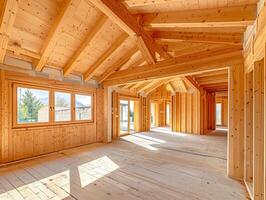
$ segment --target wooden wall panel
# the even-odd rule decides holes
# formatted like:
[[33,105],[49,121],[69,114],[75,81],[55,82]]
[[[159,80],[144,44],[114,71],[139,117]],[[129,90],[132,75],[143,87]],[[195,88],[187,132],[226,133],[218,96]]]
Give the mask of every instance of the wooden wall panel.
[[[96,89],[85,86],[75,83],[60,82],[43,78],[31,77],[25,74],[23,74],[6,71],[1,71],[0,75],[1,79],[1,97],[0,105],[1,111],[1,133],[0,137],[1,145],[1,158],[0,163],[4,163],[40,155],[57,151],[78,146],[96,142],[101,142],[103,138],[101,128],[103,125],[100,120],[102,118],[102,114],[99,110],[102,108],[98,107],[98,113],[96,108],[102,104],[100,102],[96,103],[97,99],[101,97],[102,93],[96,94]],[[12,86],[14,82],[25,84],[33,84],[37,86],[43,86],[61,89],[72,90],[92,93],[95,98],[94,101],[94,113],[93,122],[70,123],[58,124],[50,124],[37,127],[14,128],[12,122],[14,117],[9,113],[13,113],[13,90]],[[96,133],[96,121],[99,120],[98,133]]]
[[263,200],[264,198],[264,186],[265,182],[264,177],[264,125],[264,60],[256,62],[255,62],[253,74],[253,83],[254,87],[253,94],[254,99],[253,104],[253,124],[254,122],[253,131],[254,136],[253,139],[254,139],[253,144],[254,149],[253,156],[254,159],[253,164],[254,168],[253,175],[253,195],[254,195],[253,199],[256,200]]
[[245,93],[244,106],[245,104],[244,111],[245,120],[244,123],[245,127],[244,128],[244,140],[245,138],[244,145],[244,150],[245,148],[244,157],[244,180],[247,182],[252,183],[253,181],[253,71],[245,74]]
[[227,171],[229,176],[233,178],[243,180],[244,168],[244,110],[244,68],[242,64],[238,65],[234,65],[229,68],[229,123],[228,146],[228,169]]
[[200,95],[199,91],[195,91],[192,93],[177,93],[173,96],[172,97],[172,127],[171,126],[172,131],[190,133],[196,134],[200,134]]

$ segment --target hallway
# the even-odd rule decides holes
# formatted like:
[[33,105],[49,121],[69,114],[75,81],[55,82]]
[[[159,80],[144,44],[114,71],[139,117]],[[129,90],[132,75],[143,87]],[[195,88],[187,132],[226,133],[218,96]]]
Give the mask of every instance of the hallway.
[[153,130],[149,133],[139,133],[125,136],[117,140],[110,144],[95,144],[72,149],[53,154],[40,158],[0,168],[0,199],[93,199],[103,199],[114,200],[131,199],[136,200],[140,199],[153,200],[157,199],[178,200],[232,200],[245,199],[245,191],[242,185],[226,176],[226,132],[222,131],[217,131],[210,135],[201,136],[188,134],[170,132],[167,128],[158,128]]

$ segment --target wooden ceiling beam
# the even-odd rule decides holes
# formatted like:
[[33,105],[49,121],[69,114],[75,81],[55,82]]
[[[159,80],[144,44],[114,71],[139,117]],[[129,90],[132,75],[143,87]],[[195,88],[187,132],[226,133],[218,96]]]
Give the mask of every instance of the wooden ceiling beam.
[[192,10],[173,12],[158,13],[146,14],[142,14],[142,24],[145,26],[160,28],[171,27],[239,27],[251,25],[253,24],[256,18],[257,10],[257,5],[246,5],[244,6],[240,6],[220,8],[210,9]]
[[164,50],[161,46],[156,43],[148,32],[146,32],[136,19],[127,9],[121,2],[110,0],[88,0],[106,15],[123,30],[127,33],[132,37],[136,37],[137,38],[139,47],[144,56],[148,63],[154,63],[157,61],[156,58],[156,51],[161,57],[166,58],[170,58],[171,56],[166,52]]
[[119,70],[127,61],[128,63],[128,61],[138,50],[139,49],[135,46],[132,48],[124,55],[117,61],[104,72],[98,80],[98,83],[101,83],[106,79],[113,73],[117,70]]
[[173,32],[165,31],[156,31],[152,33],[153,38],[156,39],[160,39],[168,41],[183,41],[190,42],[207,43],[216,44],[235,45],[241,45],[243,42],[243,34],[239,33],[217,33],[193,32],[179,32],[171,31]]
[[239,63],[243,61],[242,53],[240,49],[234,47],[217,51],[211,51],[193,56],[192,55],[188,56],[179,57],[159,62],[154,65],[149,65],[138,67],[133,68],[135,69],[128,69],[116,72],[112,74],[109,78],[104,81],[103,85],[106,86],[126,83],[132,82],[136,82],[151,79],[155,79],[172,76],[183,76],[197,74],[197,73],[214,71],[220,69],[225,69],[232,64]]
[[96,71],[106,59],[112,55],[123,43],[128,37],[126,34],[122,34],[104,53],[100,56],[95,63],[91,65],[88,69],[83,75],[84,80],[88,80],[92,78],[94,75]]
[[3,7],[0,14],[1,14],[0,17],[0,63],[3,63],[8,47],[9,38],[14,24],[19,5],[20,0],[4,0]]
[[96,21],[93,29],[89,31],[89,32],[85,39],[81,44],[76,50],[75,52],[64,67],[63,70],[63,75],[66,76],[70,74],[73,70],[75,66],[75,63],[79,61],[84,55],[90,43],[98,32],[100,31],[105,22],[106,22],[108,18],[107,17],[103,15],[104,16],[101,16],[99,20]]
[[70,18],[75,14],[76,9],[80,2],[80,0],[64,0],[63,3],[62,7],[54,22],[46,39],[45,40],[40,52],[41,56],[41,58],[36,62],[35,63],[35,70],[38,71],[42,71],[43,68],[49,58],[50,55],[56,44],[56,42],[63,31],[64,27],[67,23]]

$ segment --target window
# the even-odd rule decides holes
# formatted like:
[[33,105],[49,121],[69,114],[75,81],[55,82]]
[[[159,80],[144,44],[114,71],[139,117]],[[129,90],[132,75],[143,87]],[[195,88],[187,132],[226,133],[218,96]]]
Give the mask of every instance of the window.
[[49,122],[49,91],[45,90],[36,89],[20,87],[17,87],[17,122],[18,124],[27,123],[34,123]]
[[66,123],[78,123],[93,122],[93,95],[84,93],[83,94],[79,94],[74,91],[69,90],[65,91],[60,89],[60,91],[56,91],[56,89],[48,88],[44,88],[19,84],[15,83],[13,92],[14,96],[14,104],[13,104],[15,113],[13,119],[13,127],[31,127],[43,125],[52,125]]
[[82,95],[76,94],[75,97],[75,120],[92,120],[92,97],[88,95]]
[[55,120],[56,122],[61,121],[70,121],[71,119],[71,94],[69,93],[59,92],[55,92],[55,114],[54,112]]

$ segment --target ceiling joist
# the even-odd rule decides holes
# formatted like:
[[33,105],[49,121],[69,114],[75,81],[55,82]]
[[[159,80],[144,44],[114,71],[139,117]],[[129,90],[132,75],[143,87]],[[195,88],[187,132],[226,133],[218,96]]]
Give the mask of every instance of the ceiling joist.
[[160,31],[156,31],[152,33],[153,38],[157,39],[161,39],[169,41],[183,41],[190,42],[209,43],[217,44],[236,45],[242,45],[243,39],[242,40],[243,34],[237,33],[217,33],[193,32],[178,32]]
[[42,71],[43,68],[49,58],[50,55],[61,33],[63,32],[64,26],[67,23],[68,19],[74,16],[76,9],[80,2],[80,0],[63,0],[63,5],[53,24],[47,37],[45,40],[40,53],[41,54],[41,58],[35,63],[35,70],[38,71]]
[[133,56],[138,50],[136,46],[135,46],[131,49],[117,61],[106,70],[98,80],[99,83],[101,83],[113,73],[117,70],[118,70]]
[[169,58],[171,57],[168,53],[164,51],[164,49],[155,42],[149,33],[145,31],[143,27],[139,24],[135,17],[131,14],[121,2],[109,0],[88,0],[106,15],[123,30],[127,33],[132,37],[136,37],[137,38],[140,49],[148,63],[154,63],[157,61],[156,58],[156,51],[161,57],[165,58]]
[[160,13],[142,14],[142,22],[144,26],[159,28],[163,28],[170,27],[172,28],[177,27],[240,27],[244,26],[245,27],[253,24],[256,17],[257,9],[256,11],[257,5],[249,5],[245,6],[241,6],[220,8],[211,9],[193,10],[193,12],[190,10],[186,11],[170,12]]
[[126,34],[122,34],[105,52],[100,56],[95,63],[90,66],[88,70],[84,73],[83,78],[84,76],[84,80],[88,80],[92,78],[94,75],[96,71],[106,59],[114,53],[123,43],[127,38],[128,36]]
[[106,22],[108,18],[105,16],[101,16],[99,20],[97,20],[93,29],[93,30],[90,31],[83,42],[82,43],[77,49],[68,62],[65,66],[63,70],[64,77],[70,74],[73,70],[75,66],[75,63],[79,61],[84,55],[84,54],[90,43],[98,32],[100,31],[105,22]]

